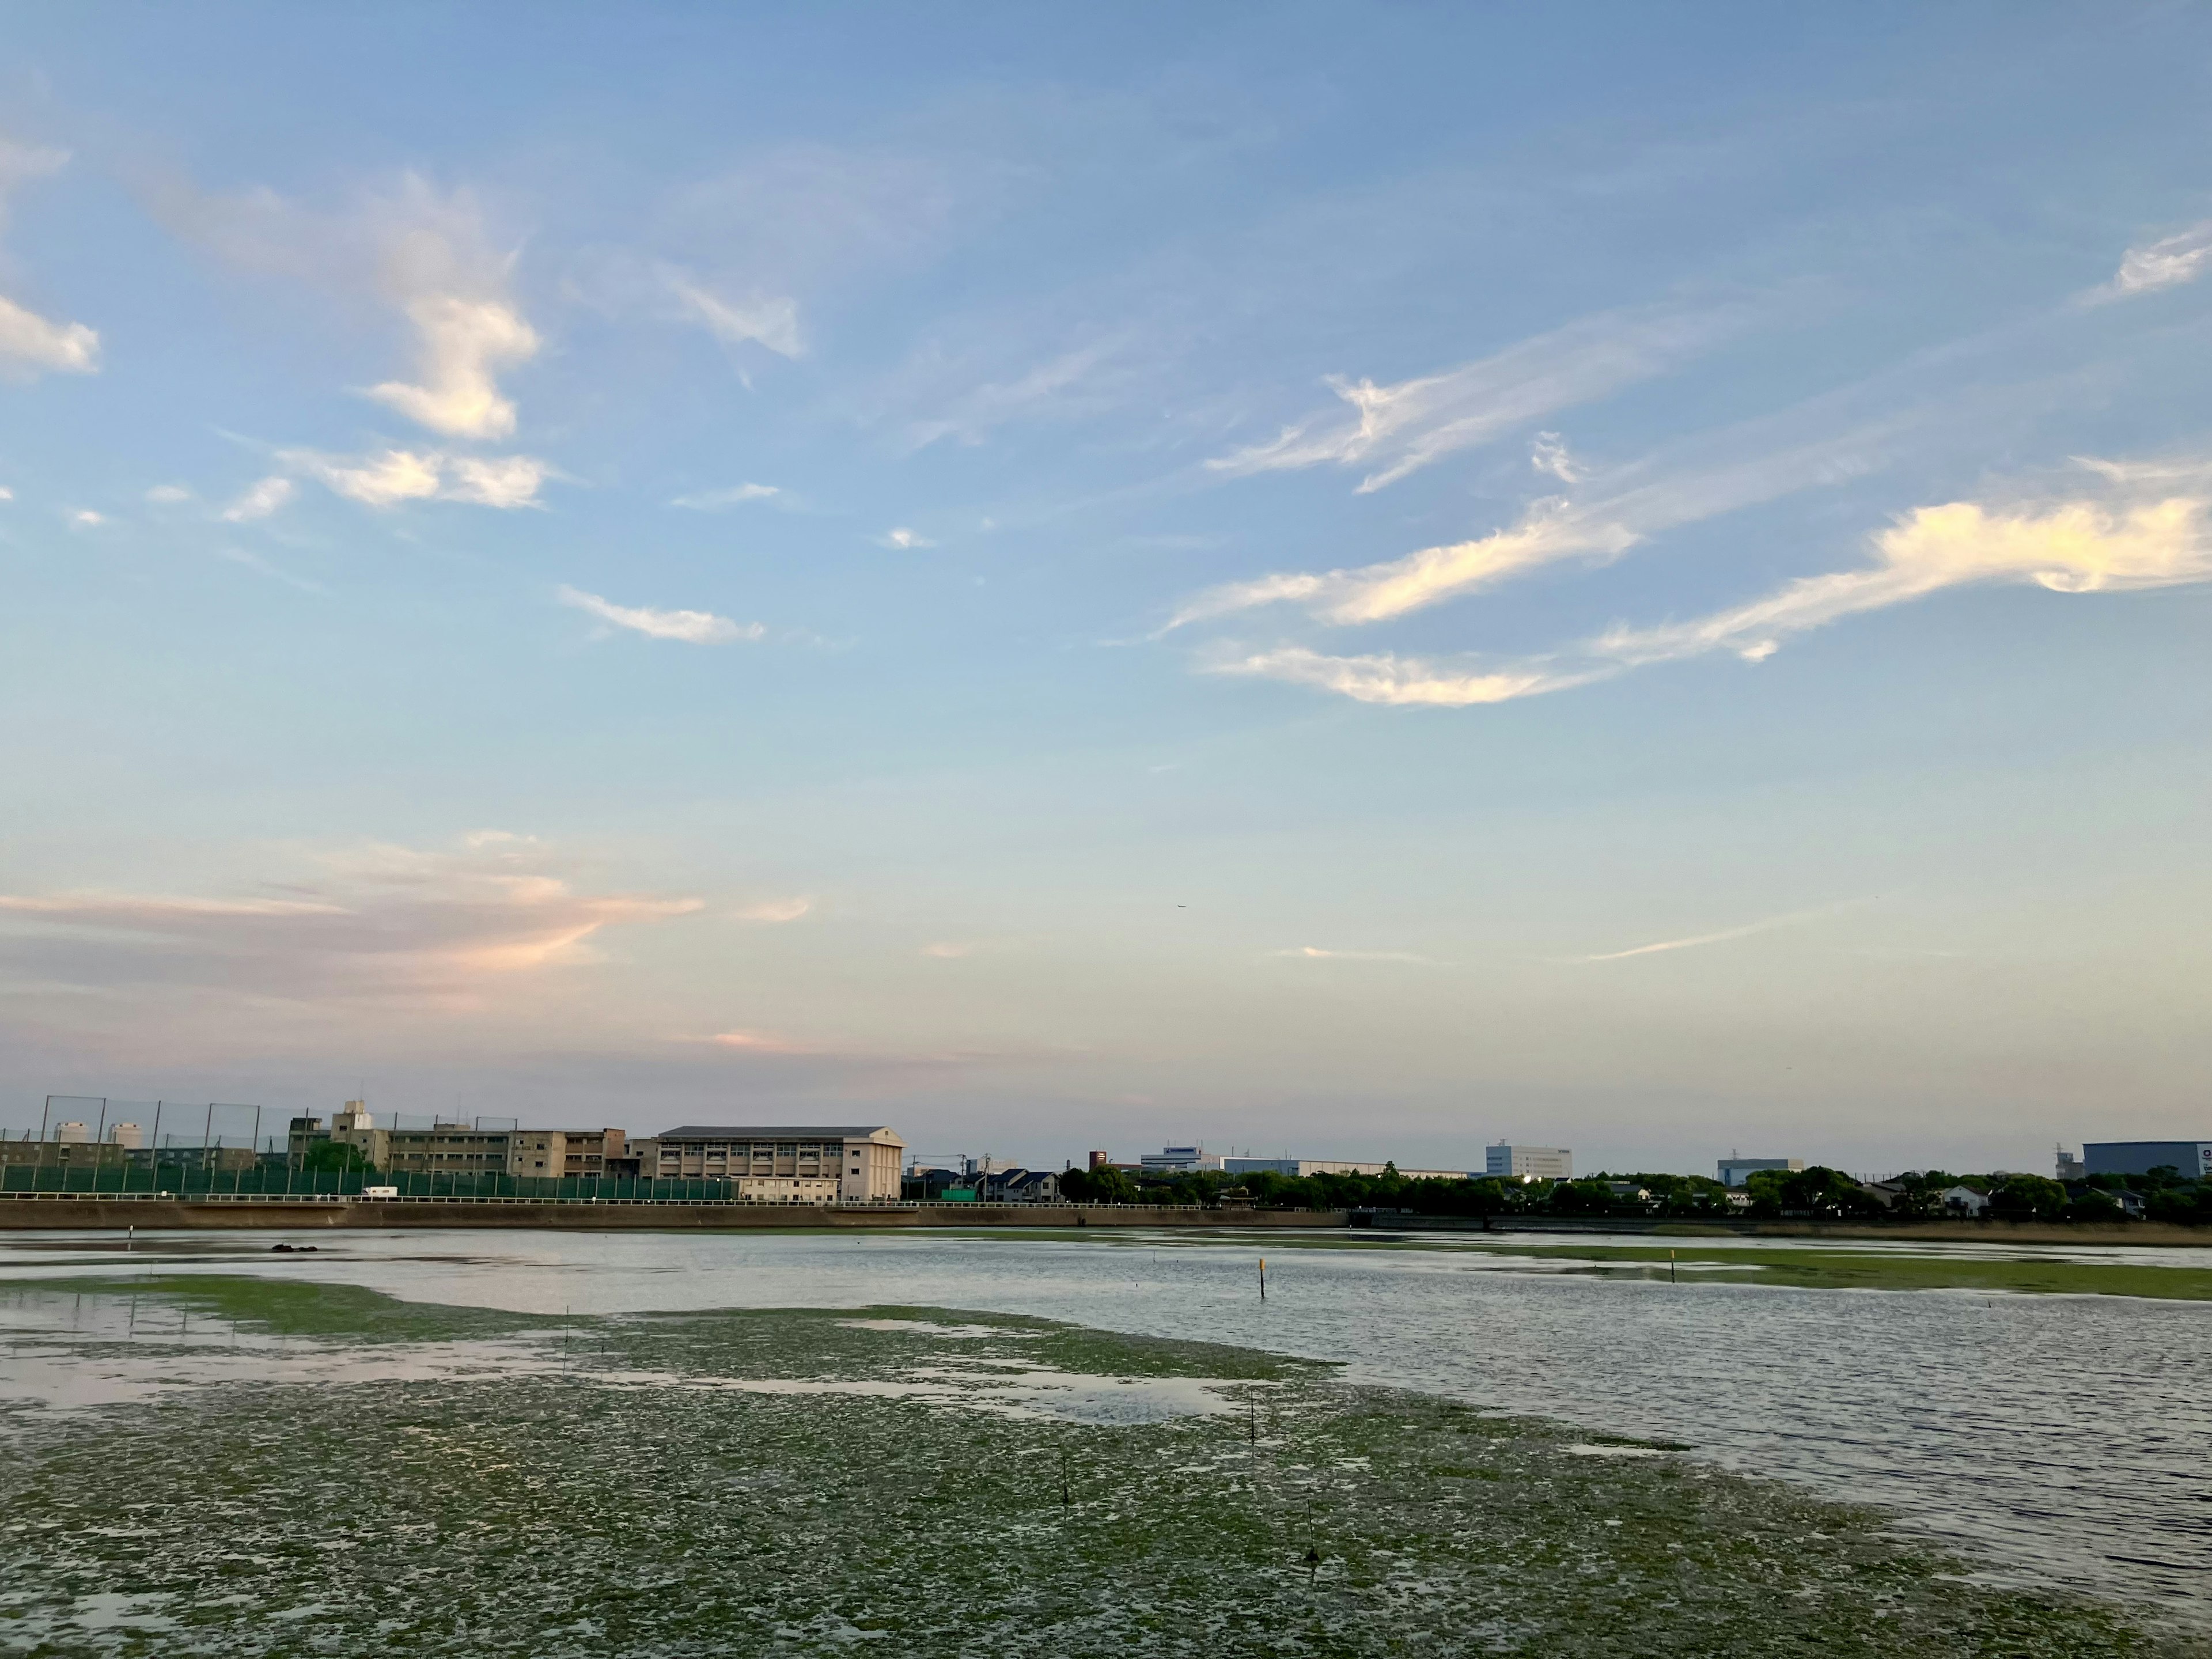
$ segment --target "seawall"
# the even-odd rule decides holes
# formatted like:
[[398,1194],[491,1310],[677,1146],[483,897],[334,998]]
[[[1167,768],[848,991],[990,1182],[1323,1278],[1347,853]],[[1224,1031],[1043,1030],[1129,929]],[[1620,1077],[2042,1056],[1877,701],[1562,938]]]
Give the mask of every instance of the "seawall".
[[1182,1206],[964,1204],[845,1206],[743,1203],[544,1200],[504,1199],[193,1198],[53,1195],[0,1199],[0,1230],[275,1230],[373,1228],[460,1228],[675,1231],[810,1229],[1168,1227],[1172,1228],[1343,1228],[1346,1212]]

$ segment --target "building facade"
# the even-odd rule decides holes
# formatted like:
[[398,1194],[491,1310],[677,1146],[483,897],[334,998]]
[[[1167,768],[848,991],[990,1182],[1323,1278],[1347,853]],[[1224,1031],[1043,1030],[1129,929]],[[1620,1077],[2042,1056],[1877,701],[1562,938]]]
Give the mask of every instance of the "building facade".
[[2090,1176],[2110,1174],[2139,1176],[2167,1165],[2175,1169],[2183,1180],[2212,1177],[2212,1140],[2140,1141],[2084,1144],[2081,1163],[2084,1173]]
[[1223,1160],[1223,1170],[1232,1175],[1273,1173],[1299,1178],[1320,1175],[1352,1175],[1381,1176],[1393,1170],[1406,1179],[1469,1179],[1480,1173],[1460,1170],[1429,1169],[1395,1166],[1392,1163],[1334,1159],[1268,1158],[1229,1156]]
[[1159,1153],[1141,1155],[1139,1166],[1144,1173],[1172,1174],[1223,1170],[1226,1161],[1224,1155],[1209,1153],[1201,1146],[1165,1146]]
[[393,1174],[496,1175],[546,1179],[635,1176],[638,1170],[624,1131],[618,1129],[488,1129],[469,1124],[445,1123],[417,1129],[379,1127],[363,1103],[354,1100],[335,1115],[326,1128],[317,1117],[295,1118],[290,1121],[289,1151],[296,1157],[319,1143],[330,1142],[353,1146],[372,1167]]
[[1747,1158],[1732,1156],[1717,1163],[1717,1176],[1723,1187],[1741,1188],[1752,1172],[1762,1170],[1802,1171],[1805,1167],[1804,1160],[1798,1158]]
[[662,1179],[697,1179],[732,1182],[739,1196],[787,1201],[866,1203],[898,1200],[905,1142],[886,1126],[686,1126],[634,1143],[641,1174]]
[[1571,1149],[1516,1145],[1502,1141],[1486,1147],[1486,1176],[1507,1179],[1537,1179],[1562,1181],[1572,1179],[1572,1159]]

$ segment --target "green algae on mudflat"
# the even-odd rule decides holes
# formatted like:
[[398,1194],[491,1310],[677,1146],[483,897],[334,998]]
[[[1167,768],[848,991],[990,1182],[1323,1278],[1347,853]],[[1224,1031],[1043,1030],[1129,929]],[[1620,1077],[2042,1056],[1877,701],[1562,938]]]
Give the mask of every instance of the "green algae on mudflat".
[[1119,1240],[1130,1248],[1237,1248],[1281,1256],[1302,1249],[1469,1252],[1525,1260],[1544,1270],[1649,1279],[1667,1279],[1670,1266],[1688,1274],[1680,1283],[1753,1283],[1800,1288],[2097,1295],[2172,1300],[2212,1300],[2212,1268],[2068,1260],[2025,1249],[2003,1255],[1915,1249],[1908,1241],[1856,1251],[1846,1245],[1794,1247],[1765,1243],[1718,1246],[1686,1242],[1698,1233],[1646,1235],[1686,1242],[1625,1244],[1538,1243],[1540,1235],[1392,1231],[1386,1229],[1327,1235],[1301,1234],[1256,1238],[1249,1234],[1194,1234],[1170,1241]]
[[[520,1340],[574,1347],[573,1368],[440,1382],[288,1382],[281,1354],[256,1379],[42,1421],[19,1413],[0,1449],[0,1650],[42,1654],[818,1655],[876,1640],[897,1655],[1620,1654],[2109,1655],[2179,1651],[2101,1605],[1994,1588],[1864,1511],[1707,1467],[1658,1447],[1342,1382],[1329,1367],[1212,1346],[1124,1338],[1037,1320],[921,1308],[671,1315],[586,1322]],[[1159,1378],[1209,1386],[1212,1411],[1100,1425],[1066,1420],[1038,1394],[1025,1410],[963,1409],[959,1394],[900,1395],[904,1378],[1085,1376],[1104,1392]],[[345,1292],[346,1342],[436,1343],[403,1334],[426,1310]],[[883,1386],[883,1394],[799,1392],[827,1383]],[[118,1344],[81,1342],[81,1358],[97,1366]]]
[[2212,1269],[2069,1261],[2035,1255],[1990,1256],[1916,1254],[1902,1248],[1859,1253],[1839,1248],[1794,1249],[1763,1245],[1755,1249],[1637,1246],[1528,1246],[1486,1243],[1475,1248],[1538,1260],[1579,1264],[1578,1270],[1663,1279],[1673,1268],[1692,1270],[1699,1281],[1751,1282],[1805,1288],[2096,1295],[2180,1300],[2212,1300]]

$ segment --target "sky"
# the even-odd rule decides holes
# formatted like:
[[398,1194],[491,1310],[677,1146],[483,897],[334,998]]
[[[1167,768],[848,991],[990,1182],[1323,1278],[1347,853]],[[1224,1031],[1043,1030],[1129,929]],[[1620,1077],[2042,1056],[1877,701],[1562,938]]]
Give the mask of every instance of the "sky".
[[2047,1167],[2054,1141],[2212,1135],[2212,11],[2192,5],[889,7],[91,5],[15,11],[0,98],[0,1127],[36,1127],[49,1094],[518,1117],[529,1123],[890,1122],[917,1152],[1050,1162],[1168,1144],[1472,1168],[1495,1139],[1573,1147],[1579,1167],[1704,1171],[1734,1150],[1856,1169]]

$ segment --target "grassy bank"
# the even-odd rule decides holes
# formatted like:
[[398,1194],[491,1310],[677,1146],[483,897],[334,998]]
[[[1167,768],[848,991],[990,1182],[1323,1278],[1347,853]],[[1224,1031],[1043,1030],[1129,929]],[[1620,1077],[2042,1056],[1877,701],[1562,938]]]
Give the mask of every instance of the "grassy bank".
[[[927,1310],[714,1314],[568,1322],[400,1304],[365,1291],[197,1277],[130,1285],[16,1287],[15,1324],[46,1310],[50,1331],[11,1349],[112,1377],[219,1376],[218,1383],[71,1414],[20,1405],[0,1421],[0,1650],[40,1654],[814,1655],[876,1642],[896,1655],[1933,1654],[2110,1655],[2170,1651],[2112,1609],[1970,1583],[1956,1563],[1886,1531],[1879,1516],[1709,1468],[1674,1451],[1339,1382],[1328,1368],[1216,1346],[1127,1339],[1030,1320]],[[337,1364],[351,1381],[297,1380]]]

